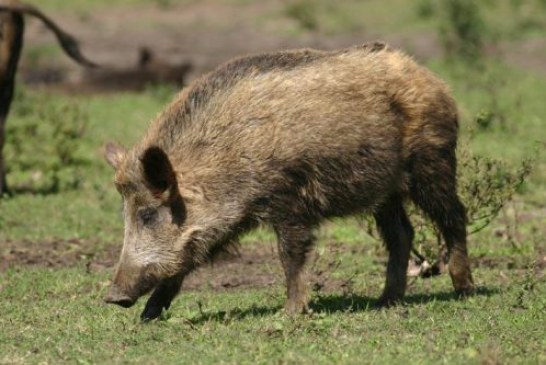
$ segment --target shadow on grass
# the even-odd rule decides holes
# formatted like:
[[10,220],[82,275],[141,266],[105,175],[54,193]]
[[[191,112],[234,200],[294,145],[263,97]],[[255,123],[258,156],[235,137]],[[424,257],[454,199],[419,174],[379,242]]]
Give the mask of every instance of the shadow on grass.
[[197,317],[189,320],[194,325],[196,325],[211,321],[224,322],[235,320],[239,320],[243,319],[247,317],[260,317],[264,316],[271,315],[281,310],[282,306],[270,306],[272,307],[262,306],[258,307],[254,306],[247,309],[241,309],[237,308],[229,311],[221,311],[210,313],[203,312]]
[[[377,305],[378,299],[374,298],[355,294],[343,295],[334,294],[321,296],[311,301],[310,306],[311,310],[316,313],[355,312],[382,309]],[[211,321],[225,322],[235,320],[240,320],[249,317],[261,317],[274,314],[283,308],[280,306],[254,306],[247,309],[241,309],[237,308],[229,311],[220,311],[212,313],[202,313],[197,317],[190,320],[192,324],[196,325]],[[423,304],[431,302],[446,302],[462,300],[454,291],[446,291],[436,293],[407,295],[404,301],[404,305],[412,305]],[[501,291],[496,288],[479,287],[472,296],[484,296],[489,297],[497,294]]]
[[[310,306],[313,311],[318,313],[323,312],[329,313],[338,312],[347,312],[345,311],[355,312],[369,310],[377,310],[383,308],[378,305],[378,299],[370,297],[353,294],[348,295],[332,295],[322,296],[317,298],[311,302]],[[410,305],[423,304],[431,302],[444,302],[462,300],[454,291],[445,291],[436,293],[424,294],[419,294],[407,295],[404,300],[403,305]],[[491,288],[479,287],[472,296],[485,296],[489,297],[499,293],[499,289],[495,288]]]

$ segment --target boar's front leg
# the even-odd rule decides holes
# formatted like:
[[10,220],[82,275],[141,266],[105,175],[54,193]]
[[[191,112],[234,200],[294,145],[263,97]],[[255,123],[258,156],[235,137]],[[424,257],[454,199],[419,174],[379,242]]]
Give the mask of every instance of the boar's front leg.
[[280,258],[282,263],[286,278],[287,292],[287,301],[284,309],[290,314],[297,314],[306,312],[308,309],[308,301],[305,283],[304,282],[304,267],[308,253],[313,245],[314,239],[310,227],[303,225],[296,225],[283,224],[274,226],[278,239],[278,246]]
[[156,288],[148,300],[144,309],[141,315],[141,320],[146,321],[152,320],[159,317],[164,309],[168,309],[172,301],[180,290],[184,275],[176,275],[176,276],[163,280]]

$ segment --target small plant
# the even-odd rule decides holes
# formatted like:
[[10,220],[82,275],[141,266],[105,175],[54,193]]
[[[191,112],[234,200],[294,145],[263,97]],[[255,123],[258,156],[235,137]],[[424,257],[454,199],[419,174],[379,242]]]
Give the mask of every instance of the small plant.
[[318,29],[317,11],[316,4],[313,0],[295,0],[289,2],[285,9],[286,15],[293,19],[297,21],[300,26],[304,29],[310,31]]
[[484,106],[476,115],[475,120],[478,131],[487,131],[497,127],[504,131],[508,130],[509,108],[519,109],[521,102],[518,100],[509,103],[501,102],[503,100],[501,92],[506,89],[508,82],[506,78],[499,72],[493,71],[483,72],[484,76],[477,76],[475,80],[469,82],[469,87],[479,90],[486,99]]
[[419,0],[416,6],[417,16],[423,19],[428,19],[435,15],[435,10],[436,10],[432,0]]
[[13,122],[7,125],[5,157],[7,162],[9,177],[15,190],[29,191],[45,193],[54,193],[64,190],[77,188],[81,182],[80,166],[86,165],[87,161],[78,157],[77,153],[81,142],[85,134],[88,117],[78,104],[73,103],[57,104],[48,100],[47,95],[30,93],[19,91],[16,96],[13,113]]
[[487,227],[499,213],[506,203],[512,199],[514,195],[522,186],[531,171],[532,159],[524,159],[516,169],[511,169],[504,161],[471,153],[467,148],[460,152],[460,160],[459,167],[461,171],[459,179],[459,190],[462,198],[467,208],[467,214],[469,222],[469,234],[475,233]]
[[174,5],[174,1],[172,0],[153,0],[154,3],[161,8],[166,10],[172,8]]
[[447,56],[462,59],[466,61],[474,62],[478,60],[483,56],[484,50],[484,46],[487,30],[487,26],[481,13],[479,3],[472,0],[442,0],[440,11],[442,18],[439,29],[440,39]]

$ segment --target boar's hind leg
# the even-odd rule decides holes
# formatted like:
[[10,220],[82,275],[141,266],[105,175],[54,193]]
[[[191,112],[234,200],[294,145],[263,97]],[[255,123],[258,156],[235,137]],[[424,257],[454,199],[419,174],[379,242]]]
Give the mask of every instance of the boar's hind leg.
[[183,275],[177,275],[161,282],[151,295],[147,302],[144,310],[141,315],[141,320],[146,321],[154,319],[159,317],[164,309],[168,309],[172,301],[179,291],[183,280]]
[[412,199],[436,224],[445,240],[448,250],[448,269],[455,289],[458,294],[463,295],[471,293],[474,287],[472,278],[467,250],[466,231],[466,210],[459,198],[456,191],[456,161],[454,149],[436,149],[432,148],[414,156],[412,163],[410,194]]
[[378,229],[384,241],[389,252],[389,257],[387,267],[387,277],[384,291],[379,301],[379,305],[384,306],[389,306],[403,299],[406,287],[406,275],[413,236],[414,232],[403,206],[402,199],[398,196],[392,197],[376,211],[375,216]]
[[284,309],[291,314],[305,313],[308,308],[308,301],[305,283],[303,279],[304,267],[307,255],[313,244],[314,240],[310,227],[295,225],[277,225],[275,228],[278,238],[278,245],[280,258],[282,263],[286,278],[287,292],[287,301]]

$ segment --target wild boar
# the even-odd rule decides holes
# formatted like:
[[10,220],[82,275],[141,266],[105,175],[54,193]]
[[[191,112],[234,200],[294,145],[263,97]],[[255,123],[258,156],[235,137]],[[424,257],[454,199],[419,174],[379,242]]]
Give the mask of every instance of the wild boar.
[[170,306],[186,275],[235,240],[241,234],[261,224],[272,226],[278,238],[278,250],[286,278],[287,292],[286,312],[293,313],[306,311],[308,303],[303,277],[306,258],[313,245],[313,231],[324,219],[363,213],[372,213],[389,252],[385,289],[378,303],[388,306],[403,299],[413,230],[402,203],[408,197],[431,218],[441,231],[449,249],[449,270],[456,293],[466,294],[472,291],[473,284],[467,251],[465,208],[456,193],[456,148],[458,129],[457,108],[445,84],[406,55],[379,42],[336,51],[297,50],[243,57],[227,63],[184,89],[150,127],[142,141],[130,150],[110,143],[106,148],[106,159],[115,169],[115,186],[123,198],[125,225],[124,241],[120,259],[106,301],[129,308],[141,296],[153,290],[141,316],[143,320],[154,319]]

